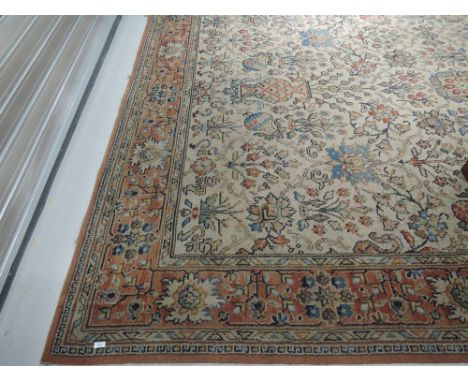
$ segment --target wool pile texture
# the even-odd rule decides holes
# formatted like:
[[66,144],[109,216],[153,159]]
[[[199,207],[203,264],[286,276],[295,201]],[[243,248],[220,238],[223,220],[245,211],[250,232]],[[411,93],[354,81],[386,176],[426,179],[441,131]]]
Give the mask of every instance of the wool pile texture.
[[468,158],[468,16],[166,16],[150,17],[130,81],[49,336],[42,362],[72,364],[142,362],[328,363],[468,362],[468,185],[459,171]]

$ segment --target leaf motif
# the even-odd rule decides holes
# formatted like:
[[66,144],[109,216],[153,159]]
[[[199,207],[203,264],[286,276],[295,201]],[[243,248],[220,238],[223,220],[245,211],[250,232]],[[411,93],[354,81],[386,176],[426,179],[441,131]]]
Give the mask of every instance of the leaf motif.
[[343,229],[340,223],[336,221],[329,221],[327,222],[334,231],[343,231]]
[[261,225],[258,223],[252,223],[248,225],[250,226],[250,227],[253,232],[262,232]]
[[426,170],[421,166],[418,167],[418,168],[421,175],[425,177],[427,177],[428,174]]
[[365,215],[366,214],[373,211],[372,210],[372,209],[368,207],[363,206],[361,207],[355,207],[351,209],[353,212],[357,212],[357,213]]
[[355,136],[356,135],[363,135],[365,133],[365,129],[364,126],[361,126],[354,129]]
[[184,228],[191,220],[190,216],[189,218],[188,216],[182,223],[182,228]]
[[391,231],[395,229],[398,226],[399,222],[397,221],[392,220],[387,217],[381,217],[381,221],[384,227],[384,230],[387,231]]
[[211,195],[211,196],[207,198],[207,205],[211,207],[211,206],[215,205],[215,204],[217,200],[218,196],[217,194],[215,194]]
[[311,216],[311,219],[315,221],[320,223],[328,220],[328,217],[326,215],[322,214],[315,214]]
[[436,251],[435,249],[429,246],[425,246],[427,247],[423,247],[420,251],[422,253],[431,253]]
[[285,245],[285,244],[289,243],[289,240],[283,236],[278,236],[273,238],[272,239],[273,243],[281,245]]
[[268,245],[267,240],[263,239],[257,239],[254,244],[254,246],[252,246],[252,250],[262,250]]
[[328,191],[324,194],[323,199],[327,201],[333,199],[334,195],[334,191],[333,190],[329,190],[331,191]]
[[440,199],[436,197],[432,196],[428,196],[429,207],[431,208],[435,208],[440,206],[443,205],[443,201]]
[[410,246],[412,248],[413,248],[415,244],[415,240],[413,235],[410,232],[406,231],[400,231],[404,238]]
[[309,223],[305,220],[299,220],[298,223],[298,227],[300,231],[302,231],[306,228],[309,227]]
[[304,196],[299,193],[296,190],[294,193],[294,199],[299,202],[301,203],[304,202]]
[[315,199],[311,201],[308,203],[312,205],[312,206],[317,208],[322,206],[322,205],[326,204],[326,202],[319,199]]

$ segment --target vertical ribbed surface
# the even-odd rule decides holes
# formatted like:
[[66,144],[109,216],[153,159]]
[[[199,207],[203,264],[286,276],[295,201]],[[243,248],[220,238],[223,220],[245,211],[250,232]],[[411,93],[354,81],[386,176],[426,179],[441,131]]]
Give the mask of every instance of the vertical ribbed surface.
[[3,16],[0,20],[0,286],[1,290],[43,188],[71,121],[100,54],[115,17],[111,16]]

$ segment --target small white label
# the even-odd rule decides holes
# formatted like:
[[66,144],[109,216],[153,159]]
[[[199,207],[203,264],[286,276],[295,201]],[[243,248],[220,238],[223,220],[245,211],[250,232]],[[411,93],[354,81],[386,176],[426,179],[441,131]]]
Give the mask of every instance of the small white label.
[[98,342],[94,342],[94,349],[103,348],[107,347],[106,346],[106,342],[104,341],[96,341]]

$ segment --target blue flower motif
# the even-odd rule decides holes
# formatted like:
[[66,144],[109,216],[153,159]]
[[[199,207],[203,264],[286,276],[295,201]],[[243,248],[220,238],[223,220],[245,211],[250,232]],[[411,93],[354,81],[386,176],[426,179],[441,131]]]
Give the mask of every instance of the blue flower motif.
[[346,282],[344,278],[340,276],[338,277],[332,277],[332,284],[337,288],[344,288],[346,286]]
[[437,236],[435,236],[432,232],[428,232],[427,235],[428,240],[431,242],[438,242],[438,240]]
[[332,161],[336,162],[332,168],[332,179],[345,178],[353,184],[357,184],[361,181],[379,181],[378,175],[373,172],[373,167],[376,163],[369,158],[369,154],[368,147],[359,145],[353,146],[349,146],[342,144],[337,149],[333,148],[327,148],[327,154]]
[[126,236],[124,240],[125,240],[125,242],[129,245],[131,245],[136,242],[137,238],[137,235],[132,233],[130,233],[130,234]]
[[441,230],[447,230],[448,228],[448,226],[446,222],[440,222],[437,224],[437,228],[439,228]]
[[397,299],[390,301],[390,306],[391,308],[394,312],[398,313],[403,309],[404,305],[402,301],[398,299]]
[[305,220],[303,219],[298,221],[298,228],[301,232],[302,231],[306,228],[309,227],[309,223]]
[[152,224],[148,223],[145,223],[142,228],[144,232],[148,232],[152,231],[153,228]]
[[448,227],[447,223],[441,220],[447,215],[441,214],[438,216],[431,214],[426,210],[418,211],[418,214],[412,215],[410,218],[411,222],[408,223],[408,227],[415,232],[417,236],[423,239],[426,239],[430,242],[438,242],[440,238],[443,238],[446,234]]
[[456,116],[457,114],[458,113],[454,110],[448,109],[447,111],[450,116]]
[[258,232],[262,232],[262,229],[260,224],[258,223],[252,223],[249,225],[252,231],[255,232],[255,231]]
[[310,138],[309,137],[307,134],[303,133],[299,135],[299,141],[301,142],[306,141]]
[[116,201],[115,206],[115,211],[118,211],[124,208],[124,206],[122,202],[120,201]]
[[125,190],[125,195],[128,196],[132,197],[137,195],[138,193],[139,192],[133,189],[131,189],[126,191]]
[[311,276],[305,276],[301,279],[301,283],[302,287],[307,288],[312,288],[315,284],[315,278]]
[[145,245],[140,246],[138,250],[139,254],[145,254],[149,252],[150,248],[151,247],[147,244],[143,244]]
[[406,273],[406,277],[410,278],[415,279],[422,277],[422,271],[420,270],[407,270]]
[[352,316],[352,309],[350,305],[348,304],[340,304],[337,308],[337,312],[339,316],[344,317],[348,317],[348,318]]
[[129,227],[129,225],[127,224],[119,224],[118,228],[118,232],[120,233],[124,233],[128,231]]
[[332,47],[332,38],[328,29],[310,29],[306,31],[301,31],[300,33],[302,40],[302,46],[311,46],[316,48],[325,47]]
[[306,307],[305,305],[306,315],[307,317],[312,318],[320,318],[320,310],[317,306],[313,305],[307,305]]
[[285,314],[281,312],[279,312],[274,316],[272,317],[273,321],[274,324],[279,325],[284,325],[288,324],[288,319],[289,321],[288,315]]
[[166,102],[175,102],[176,98],[177,90],[177,88],[173,86],[168,87],[167,85],[163,84],[162,85],[158,85],[152,88],[149,94],[150,98],[150,102],[156,102],[161,105],[165,103]]
[[417,230],[419,228],[419,224],[413,223],[408,223],[408,228],[412,230]]
[[114,256],[119,255],[122,253],[123,253],[124,249],[122,245],[117,245],[119,246],[114,247],[112,253]]

